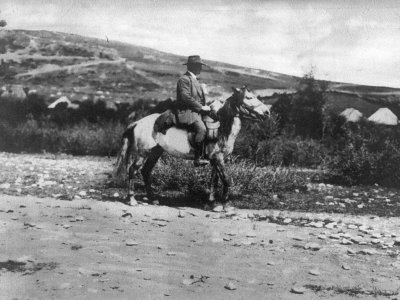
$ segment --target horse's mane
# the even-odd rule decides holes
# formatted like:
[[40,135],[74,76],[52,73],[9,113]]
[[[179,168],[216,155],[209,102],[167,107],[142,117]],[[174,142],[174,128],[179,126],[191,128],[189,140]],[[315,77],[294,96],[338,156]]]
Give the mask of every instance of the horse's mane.
[[168,110],[169,109],[173,110],[175,106],[175,102],[170,98],[167,99],[163,101],[158,102],[158,103],[155,107],[150,110],[149,114],[158,113],[162,113]]
[[[216,113],[221,125],[219,131],[223,138],[227,138],[231,132],[232,126],[234,119],[235,115],[234,100],[235,95],[233,95],[224,101],[214,100],[210,105],[212,108],[213,104],[219,104],[224,103],[220,109],[218,109]],[[162,113],[169,109],[171,110],[175,110],[175,102],[170,98],[165,100],[158,103],[155,107],[150,110],[150,114],[157,113]]]
[[235,113],[233,106],[233,99],[236,95],[233,95],[226,100],[224,105],[219,109],[217,113],[219,121],[220,121],[220,127],[219,132],[223,138],[228,138],[228,137],[231,132],[233,121],[234,121]]

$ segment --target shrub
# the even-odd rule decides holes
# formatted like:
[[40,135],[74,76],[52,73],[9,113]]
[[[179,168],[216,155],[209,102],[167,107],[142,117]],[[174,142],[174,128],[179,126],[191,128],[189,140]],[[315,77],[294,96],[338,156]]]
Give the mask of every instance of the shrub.
[[360,124],[346,128],[346,143],[328,158],[327,165],[331,175],[328,176],[328,180],[345,184],[372,184],[377,183],[388,186],[399,186],[400,182],[400,129],[396,127],[389,127],[361,122]]
[[317,167],[322,163],[328,151],[328,150],[319,140],[311,139],[303,139],[299,137],[291,137],[286,134],[284,134],[271,138],[260,139],[253,136],[251,132],[246,132],[247,136],[241,137],[238,141],[233,154],[243,158],[252,159],[258,166],[265,166],[269,165],[278,166],[293,166],[295,165],[299,167]]
[[203,168],[193,168],[193,164],[194,163],[168,156],[163,156],[155,167],[154,174],[154,184],[163,190],[175,190],[195,194],[203,193],[209,179],[209,169]]
[[76,125],[59,128],[54,123],[48,122],[39,122],[33,119],[29,119],[28,121],[14,128],[4,123],[0,126],[1,133],[6,137],[0,145],[0,150],[4,151],[21,152],[41,152],[43,151],[55,153],[59,152],[76,155],[114,155],[117,153],[124,126],[117,122],[110,122],[99,124],[92,124],[85,122]]
[[287,138],[282,136],[270,142],[269,161],[271,165],[295,166],[302,167],[316,167],[320,165],[323,161],[325,154],[327,150],[318,140],[310,139],[302,139],[298,137],[294,138]]
[[286,93],[280,94],[278,100],[274,103],[271,109],[272,112],[279,116],[278,121],[280,131],[281,130],[286,126],[287,126],[290,120],[292,105],[292,97]]
[[272,113],[270,118],[268,118],[261,122],[256,123],[252,122],[243,122],[242,129],[236,141],[234,150],[233,155],[238,156],[242,158],[248,158],[257,161],[258,154],[261,150],[266,142],[273,138],[277,136],[279,131],[279,126],[278,119],[276,114]]
[[[258,168],[251,162],[247,160],[244,160],[233,163],[226,164],[226,172],[231,180],[231,195],[234,197],[240,197],[243,195],[254,195],[267,196],[272,193],[276,193],[295,190],[295,189],[304,187],[305,183],[305,179],[292,170],[287,168]],[[193,168],[192,163],[181,159],[165,156],[160,161],[157,165],[154,172],[154,183],[160,190],[176,190],[193,195],[205,195],[211,176],[211,171],[209,167],[201,168]]]
[[323,129],[323,111],[326,100],[324,94],[325,87],[324,83],[315,80],[312,71],[302,78],[299,84],[298,90],[296,94],[292,99],[291,120],[295,127],[295,133],[303,137],[321,138]]
[[16,99],[12,96],[8,97],[5,97],[1,99],[0,119],[2,122],[6,122],[12,125],[15,125],[24,122],[29,118],[33,118],[38,119],[44,116],[47,112],[47,107],[44,99],[42,96],[35,94],[29,94],[25,100]]
[[296,189],[303,188],[305,184],[305,178],[301,176],[293,170],[289,168],[275,167],[263,167],[261,168],[257,167],[252,163],[247,160],[242,160],[242,161],[227,165],[227,172],[232,181],[232,194],[241,197],[241,195],[256,195],[267,196],[273,193],[278,193],[292,191]]

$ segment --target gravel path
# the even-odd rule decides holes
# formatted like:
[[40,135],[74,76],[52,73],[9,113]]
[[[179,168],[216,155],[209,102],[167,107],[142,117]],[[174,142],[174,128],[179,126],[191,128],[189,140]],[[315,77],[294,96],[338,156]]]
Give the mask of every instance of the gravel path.
[[0,299],[161,299],[321,299],[398,299],[400,286],[400,218],[380,218],[372,216],[352,216],[341,214],[322,214],[267,210],[262,211],[242,210],[231,210],[227,212],[209,212],[193,208],[143,205],[129,207],[115,201],[114,190],[105,190],[98,183],[108,181],[107,169],[112,167],[112,159],[84,158],[1,154],[0,197]]

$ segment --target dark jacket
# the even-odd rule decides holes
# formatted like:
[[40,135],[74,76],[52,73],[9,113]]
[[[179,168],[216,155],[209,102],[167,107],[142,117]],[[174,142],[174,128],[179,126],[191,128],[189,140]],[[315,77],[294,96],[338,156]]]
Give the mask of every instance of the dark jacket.
[[[177,94],[176,107],[178,115],[179,121],[182,123],[189,124],[193,123],[194,120],[201,116],[199,114],[203,105],[205,105],[205,98],[203,90],[197,80],[192,77],[188,71],[184,75],[179,78],[177,85]],[[196,116],[192,116],[194,112]]]

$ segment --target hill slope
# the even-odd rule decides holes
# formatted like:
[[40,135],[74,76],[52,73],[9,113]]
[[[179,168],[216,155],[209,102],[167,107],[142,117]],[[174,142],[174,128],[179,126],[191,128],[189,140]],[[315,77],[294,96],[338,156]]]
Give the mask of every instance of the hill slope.
[[[133,101],[139,99],[157,99],[162,100],[169,97],[174,97],[177,78],[185,71],[183,64],[187,58],[144,47],[117,42],[84,37],[77,35],[56,32],[19,30],[1,30],[0,35],[0,80],[7,84],[21,84],[26,87],[37,90],[44,95],[55,97],[65,95],[74,100],[81,100],[96,94],[110,101]],[[237,87],[245,84],[261,96],[268,96],[275,92],[291,92],[295,90],[299,78],[294,76],[206,60],[210,67],[204,68],[201,78],[206,85],[210,97],[219,97],[229,94],[231,86]],[[327,87],[336,94],[346,95],[346,99],[358,99],[358,107],[363,107],[362,102],[371,103],[377,107],[400,102],[400,89],[366,86],[333,82],[329,82]],[[339,101],[337,110],[351,106],[351,101]],[[332,96],[330,101],[335,102],[336,97]]]

